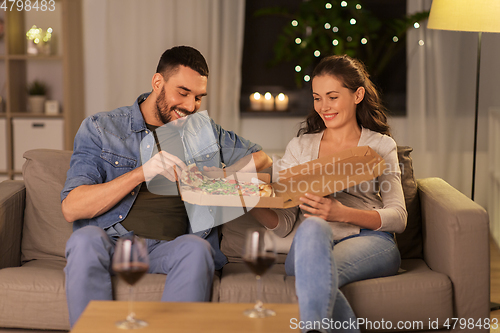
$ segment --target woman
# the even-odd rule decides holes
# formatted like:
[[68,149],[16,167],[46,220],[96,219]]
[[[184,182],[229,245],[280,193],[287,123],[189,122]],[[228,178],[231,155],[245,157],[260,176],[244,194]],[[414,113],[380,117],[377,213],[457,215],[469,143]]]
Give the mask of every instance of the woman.
[[326,197],[306,194],[300,206],[285,210],[255,209],[251,211],[253,216],[267,228],[284,238],[291,230],[295,222],[300,223],[285,264],[287,274],[296,276],[296,289],[303,326],[312,328],[306,332],[326,332],[332,330],[338,331],[359,332],[358,328],[351,326],[348,322],[356,322],[356,318],[347,300],[339,289],[350,282],[392,275],[397,272],[400,264],[400,256],[394,238],[394,232],[400,233],[405,229],[407,215],[401,183],[401,174],[398,163],[396,142],[390,136],[387,119],[378,94],[362,63],[347,56],[333,56],[322,59],[312,74],[312,90],[314,101],[314,111],[308,116],[297,136],[288,145],[280,167],[285,168],[358,146],[370,146],[386,161],[386,169],[383,174],[371,182],[366,182]]

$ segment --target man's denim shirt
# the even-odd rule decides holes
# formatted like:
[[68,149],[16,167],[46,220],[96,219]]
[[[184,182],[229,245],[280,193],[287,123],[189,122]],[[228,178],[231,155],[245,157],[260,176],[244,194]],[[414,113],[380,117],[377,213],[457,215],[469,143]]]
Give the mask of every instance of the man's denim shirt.
[[[61,193],[61,201],[65,199],[71,190],[81,185],[90,185],[108,182],[136,168],[151,157],[155,141],[152,134],[146,127],[139,105],[150,94],[142,94],[132,106],[119,108],[109,112],[99,113],[84,119],[74,140],[74,149],[64,188]],[[244,156],[261,150],[260,146],[221,128],[204,112],[200,112],[186,118],[186,122],[180,132],[187,164],[196,163],[200,169],[204,166],[222,167],[222,163],[229,166]],[[194,234],[207,239],[215,250],[215,265],[218,270],[228,261],[220,250],[217,228],[212,231],[218,213],[215,207],[187,205],[191,224],[196,223],[198,231],[200,225],[206,226],[205,230]],[[74,221],[73,231],[90,224],[106,229],[111,227],[125,219],[139,193],[140,184],[134,190],[106,213],[94,218]]]

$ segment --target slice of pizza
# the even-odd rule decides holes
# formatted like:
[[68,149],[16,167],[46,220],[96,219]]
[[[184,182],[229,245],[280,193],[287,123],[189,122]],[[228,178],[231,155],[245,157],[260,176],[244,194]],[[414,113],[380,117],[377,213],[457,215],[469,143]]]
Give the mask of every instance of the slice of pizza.
[[202,184],[204,183],[206,177],[201,173],[196,165],[197,164],[190,164],[187,168],[182,171],[180,179],[182,183],[191,187],[198,187]]

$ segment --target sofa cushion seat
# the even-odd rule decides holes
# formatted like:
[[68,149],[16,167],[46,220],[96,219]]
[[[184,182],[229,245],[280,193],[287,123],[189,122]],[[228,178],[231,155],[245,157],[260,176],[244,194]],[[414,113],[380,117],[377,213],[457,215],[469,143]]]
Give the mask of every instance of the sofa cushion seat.
[[65,265],[65,261],[61,260],[33,260],[20,267],[13,267],[0,270],[0,321],[2,327],[18,327],[42,329],[67,329],[69,326],[68,315],[64,285],[64,274],[63,269]]
[[439,323],[443,324],[446,319],[453,317],[453,296],[452,283],[446,275],[431,270],[422,259],[408,259],[402,261],[401,267],[403,272],[395,276],[359,281],[345,286],[341,289],[352,306],[358,318],[364,318],[374,322],[383,319],[395,325],[400,321],[407,321],[412,322],[421,321],[424,329],[428,329],[429,319],[434,320],[439,318]]
[[[402,272],[395,276],[360,281],[344,286],[342,290],[352,306],[358,318],[363,318],[374,322],[382,319],[392,322],[395,326],[398,321],[421,321],[426,329],[430,318],[434,320],[440,318],[439,322],[443,323],[445,319],[453,317],[452,283],[446,275],[430,270],[422,259],[407,259],[402,262]],[[256,296],[256,282],[255,275],[248,269],[244,263],[229,263],[223,268],[220,287],[220,302],[255,302]],[[264,289],[262,299],[266,303],[283,303],[298,302],[295,293],[295,276],[286,276],[283,264],[275,264],[269,272],[263,275],[262,280]]]
[[[0,269],[0,327],[18,327],[42,329],[58,329],[65,330],[69,329],[68,313],[64,283],[65,278],[63,270],[66,264],[65,260],[41,259],[27,262],[23,266]],[[166,276],[162,274],[146,274],[134,287],[136,301],[160,301],[163,292]],[[116,276],[112,276],[114,299],[125,301],[129,298],[129,286]],[[215,273],[212,293],[217,301],[218,296],[220,272]]]
[[[219,302],[244,303],[250,303],[255,302],[257,291],[257,283],[255,274],[250,271],[245,263],[228,263],[223,268],[220,283]],[[262,276],[262,284],[263,288],[262,301],[266,303],[293,303],[297,302],[297,298],[295,294],[295,277],[291,276],[286,276],[285,271],[284,264],[275,264],[267,273]]]

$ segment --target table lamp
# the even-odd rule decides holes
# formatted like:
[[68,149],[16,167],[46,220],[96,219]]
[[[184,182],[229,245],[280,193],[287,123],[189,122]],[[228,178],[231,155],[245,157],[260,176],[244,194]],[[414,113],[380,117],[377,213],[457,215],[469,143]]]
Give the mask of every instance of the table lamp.
[[478,32],[477,66],[476,77],[476,85],[475,108],[473,162],[471,200],[474,200],[476,165],[477,141],[478,115],[479,89],[481,51],[481,42],[482,32],[500,32],[500,0],[433,0],[427,26],[428,29],[448,30],[461,31]]

